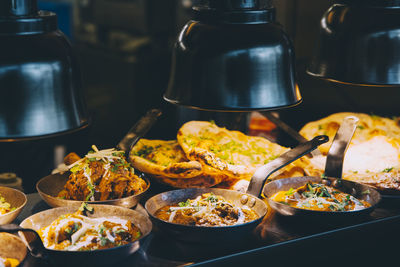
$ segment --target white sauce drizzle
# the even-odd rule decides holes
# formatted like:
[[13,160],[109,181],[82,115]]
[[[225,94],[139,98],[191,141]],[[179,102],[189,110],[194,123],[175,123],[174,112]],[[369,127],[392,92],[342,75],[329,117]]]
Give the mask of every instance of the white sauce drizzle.
[[[102,235],[100,234],[100,230],[103,226],[107,239],[111,242],[115,242],[115,237],[111,234],[110,229],[104,229],[103,222],[108,222],[113,223],[118,225],[113,227],[111,231],[115,232],[114,229],[119,229],[128,230],[128,222],[127,220],[115,217],[105,218],[90,218],[85,216],[79,215],[75,215],[76,217],[69,216],[68,218],[62,219],[57,223],[53,223],[46,227],[42,232],[43,242],[45,246],[50,249],[54,249],[60,232],[65,226],[71,222],[79,223],[83,226],[71,236],[71,244],[64,249],[70,251],[75,251],[90,244],[95,238],[99,239]],[[52,245],[50,245],[51,241],[49,237],[49,232],[52,231],[56,234]],[[94,230],[94,234],[85,234],[90,230]]]

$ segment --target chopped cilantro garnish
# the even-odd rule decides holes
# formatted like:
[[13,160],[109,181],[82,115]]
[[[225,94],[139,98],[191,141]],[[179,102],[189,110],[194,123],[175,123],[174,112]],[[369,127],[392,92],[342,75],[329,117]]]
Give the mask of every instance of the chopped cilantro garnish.
[[94,195],[95,191],[95,188],[93,184],[89,181],[87,183],[87,187],[88,187],[90,192],[88,192],[90,193],[86,196],[85,201],[89,201]]
[[77,164],[69,170],[73,173],[79,172],[77,171],[81,170],[81,166],[78,164]]
[[102,246],[104,246],[108,243],[106,242],[110,242],[110,240],[109,239],[104,237],[100,237],[100,245]]
[[140,238],[141,234],[141,232],[137,231],[135,234],[135,239],[136,239]]
[[180,202],[178,203],[179,207],[186,207],[190,205],[190,200],[189,199],[185,202]]
[[154,151],[154,148],[150,146],[145,145],[138,151],[134,152],[134,155],[141,157],[144,157],[145,158]]
[[365,195],[370,194],[370,190],[368,189],[360,193],[363,195]]
[[293,188],[291,188],[284,194],[286,195],[290,196],[288,195],[293,195],[295,191]]
[[118,229],[119,230],[115,231],[116,234],[123,233],[127,231],[123,229]]
[[373,114],[371,114],[371,118],[375,120],[375,119],[379,119],[380,117],[380,116]]
[[93,211],[93,207],[89,206],[88,205],[86,202],[83,202],[79,208],[78,210],[82,212],[86,211],[84,210],[91,212]]
[[386,168],[383,170],[381,171],[387,173],[392,171],[394,168],[395,167],[389,167],[391,168]]
[[211,192],[210,196],[209,196],[204,200],[206,201],[210,201],[208,202],[214,203],[218,201],[218,198],[212,193]]
[[106,229],[104,225],[102,223],[99,228],[99,233],[102,235]]

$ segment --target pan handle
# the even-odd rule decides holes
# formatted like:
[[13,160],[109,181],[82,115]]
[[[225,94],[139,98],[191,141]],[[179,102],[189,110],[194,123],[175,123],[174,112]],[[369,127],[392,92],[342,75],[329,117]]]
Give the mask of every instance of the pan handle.
[[120,142],[117,146],[117,148],[123,150],[127,159],[129,159],[129,154],[132,148],[139,140],[141,138],[147,133],[158,120],[158,118],[162,115],[162,111],[159,109],[152,109],[147,112],[128,132]]
[[45,248],[39,235],[35,230],[27,228],[23,228],[16,224],[6,224],[0,226],[0,232],[14,233],[23,232],[32,235],[33,233],[33,238],[29,238],[32,240],[29,242],[24,237],[23,240],[24,242],[27,246],[32,256],[36,257],[37,258],[43,258],[43,259],[47,258],[46,248]]
[[356,129],[359,118],[352,116],[345,117],[338,130],[335,136],[330,148],[326,159],[325,170],[325,175],[329,177],[342,178],[343,163],[346,152],[352,138]]
[[[309,141],[299,133],[279,118],[275,116],[272,112],[263,112],[262,114],[269,120],[273,123],[280,129],[282,130],[293,138],[300,143],[305,143],[303,142]],[[319,149],[316,150],[312,151],[311,154],[312,157],[316,156],[320,156],[322,155]]]
[[257,197],[260,196],[263,186],[265,182],[269,177],[272,174],[283,167],[298,159],[316,149],[320,145],[325,143],[329,141],[329,137],[325,135],[321,135],[315,137],[311,140],[301,144],[298,146],[286,152],[276,159],[258,168],[251,179],[247,192],[249,194],[251,194]]

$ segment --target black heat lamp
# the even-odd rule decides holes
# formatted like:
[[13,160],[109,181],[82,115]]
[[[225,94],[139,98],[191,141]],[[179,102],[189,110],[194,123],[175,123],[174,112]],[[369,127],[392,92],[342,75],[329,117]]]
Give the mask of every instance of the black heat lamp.
[[45,11],[38,11],[36,0],[0,0],[0,142],[37,139],[75,131],[87,126],[88,122],[85,103],[82,92],[80,73],[69,43],[63,33],[58,30],[56,14]]
[[370,86],[400,86],[400,0],[342,0],[333,5],[323,16],[321,22],[319,39],[311,62],[307,72],[311,75],[337,82]]
[[224,111],[236,111],[269,110],[293,106],[301,102],[301,96],[296,82],[294,49],[290,40],[281,27],[275,20],[275,10],[270,1],[246,0],[210,0],[200,2],[193,7],[194,13],[194,19],[188,22],[181,31],[176,42],[173,55],[170,82],[163,98],[169,102],[175,104],[203,110]]

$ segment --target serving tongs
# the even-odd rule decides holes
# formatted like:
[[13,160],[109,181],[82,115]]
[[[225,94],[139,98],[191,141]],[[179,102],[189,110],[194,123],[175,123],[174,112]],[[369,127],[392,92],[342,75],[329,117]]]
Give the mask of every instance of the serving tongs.
[[[57,197],[58,194],[63,188],[68,179],[69,173],[56,173],[47,176],[39,180],[36,185],[36,188],[41,197],[46,203],[52,207],[74,206],[78,208],[81,205],[82,201],[62,199]],[[145,114],[128,132],[118,144],[116,148],[125,152],[126,160],[130,163],[130,152],[132,148],[141,138],[147,134],[147,133],[157,121],[162,112],[158,109],[152,109]],[[95,204],[109,204],[131,208],[135,206],[150,186],[150,182],[144,174],[136,171],[136,174],[146,181],[147,187],[144,191],[138,194],[118,199],[99,201],[88,201],[88,203]]]
[[[282,215],[291,216],[303,216],[314,217],[327,216],[331,218],[333,216],[340,218],[351,216],[356,216],[366,215],[373,211],[381,199],[380,193],[372,187],[351,181],[341,179],[342,175],[343,163],[346,151],[354,134],[359,119],[354,116],[348,116],[343,121],[334,138],[326,159],[325,170],[325,174],[321,177],[308,176],[287,178],[275,180],[265,185],[263,193],[267,199],[270,206],[275,210]],[[338,189],[338,190],[351,195],[356,198],[367,201],[371,206],[363,209],[352,211],[316,211],[292,207],[275,201],[270,199],[274,194],[280,191],[285,191],[298,188],[309,182],[323,183]],[[271,175],[275,170],[270,171]]]
[[[261,112],[268,120],[275,124],[278,128],[282,130],[290,136],[300,143],[304,143],[308,141],[308,140],[290,126],[283,121],[272,113],[273,112]],[[312,157],[313,157],[322,155],[319,149],[317,149],[309,153]]]

